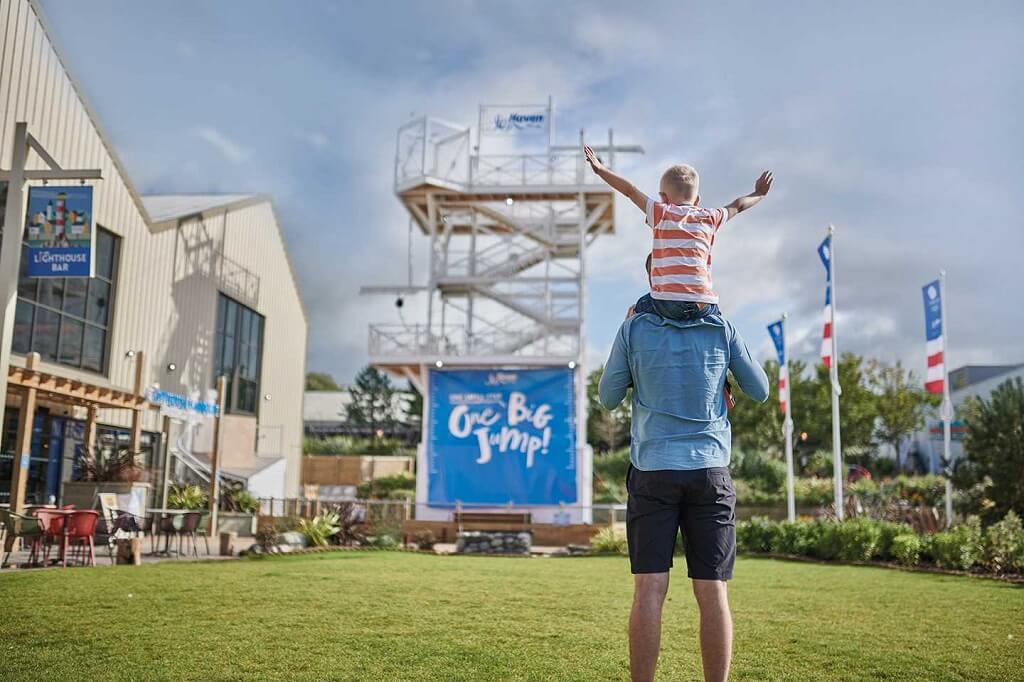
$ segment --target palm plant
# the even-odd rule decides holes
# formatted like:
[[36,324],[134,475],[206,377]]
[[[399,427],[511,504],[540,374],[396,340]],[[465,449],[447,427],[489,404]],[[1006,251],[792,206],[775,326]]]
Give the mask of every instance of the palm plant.
[[138,453],[134,453],[127,449],[116,450],[104,455],[102,450],[90,448],[85,451],[79,465],[79,480],[89,482],[132,482],[140,480],[144,471],[137,461]]
[[302,519],[299,525],[299,529],[312,545],[320,547],[327,546],[330,538],[336,535],[340,530],[338,513],[333,512],[323,512],[312,519]]

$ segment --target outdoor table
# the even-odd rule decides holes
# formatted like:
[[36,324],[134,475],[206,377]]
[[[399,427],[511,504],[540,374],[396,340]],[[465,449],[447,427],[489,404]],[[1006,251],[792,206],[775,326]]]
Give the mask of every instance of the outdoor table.
[[[55,505],[34,505],[28,510],[30,514],[33,509],[44,509],[49,513],[56,514],[65,517],[65,522],[63,525],[62,536],[66,536],[67,532],[67,527],[66,518],[80,510],[72,509],[57,509]],[[66,548],[66,543],[62,537],[59,549],[58,557],[53,562],[54,564],[62,562]]]
[[147,511],[154,516],[153,522],[151,526],[151,531],[156,541],[151,556],[156,556],[159,554],[170,556],[169,543],[169,538],[168,536],[164,551],[160,551],[159,546],[160,524],[157,516],[161,517],[179,514],[184,514],[197,511],[199,510],[168,508],[147,508]]

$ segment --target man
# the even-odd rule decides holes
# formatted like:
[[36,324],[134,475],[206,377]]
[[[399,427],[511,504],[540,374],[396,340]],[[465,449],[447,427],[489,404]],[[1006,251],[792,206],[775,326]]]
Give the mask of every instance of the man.
[[677,529],[682,531],[688,570],[700,613],[700,641],[705,681],[727,681],[731,658],[732,628],[725,582],[731,578],[735,555],[735,495],[729,471],[731,432],[727,414],[725,384],[730,369],[740,388],[759,403],[768,399],[768,378],[731,324],[714,308],[694,310],[689,320],[666,319],[652,313],[630,315],[619,329],[599,385],[600,402],[607,409],[614,409],[632,386],[631,464],[627,474],[627,532],[631,567],[635,582],[629,628],[631,677],[634,682],[653,681],[660,646],[661,612],[668,586]]

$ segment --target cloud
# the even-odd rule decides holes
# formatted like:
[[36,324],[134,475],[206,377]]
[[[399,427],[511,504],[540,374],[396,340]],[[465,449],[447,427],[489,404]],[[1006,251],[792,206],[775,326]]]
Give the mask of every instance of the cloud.
[[208,126],[195,128],[194,134],[206,142],[215,149],[226,159],[236,164],[243,162],[250,156],[250,150],[244,146],[234,141],[216,128]]

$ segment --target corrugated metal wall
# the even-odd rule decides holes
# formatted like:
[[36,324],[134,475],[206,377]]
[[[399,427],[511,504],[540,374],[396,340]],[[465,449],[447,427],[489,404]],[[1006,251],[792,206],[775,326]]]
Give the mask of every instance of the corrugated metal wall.
[[[231,261],[233,271],[242,268],[259,279],[258,299],[253,307],[266,317],[261,393],[273,396],[260,402],[260,431],[272,434],[273,445],[261,447],[262,454],[282,454],[288,458],[287,492],[294,495],[299,488],[306,333],[305,317],[271,205],[265,201],[179,225],[148,226],[139,199],[123,174],[114,151],[107,146],[74,83],[69,78],[30,0],[0,0],[0,164],[9,164],[15,121],[28,121],[30,131],[63,167],[102,168],[104,180],[95,183],[94,213],[97,224],[122,237],[118,280],[115,294],[107,377],[46,364],[43,370],[96,384],[130,389],[134,379],[134,360],[124,357],[127,350],[146,350],[147,383],[159,382],[162,387],[179,393],[211,386],[217,290],[227,285],[224,266],[211,267],[218,259]],[[112,412],[99,415],[104,423],[127,425],[128,415]],[[160,430],[157,416],[148,414],[145,429]],[[30,167],[41,168],[42,162],[33,156]],[[174,373],[165,368],[170,361],[178,366]]]

